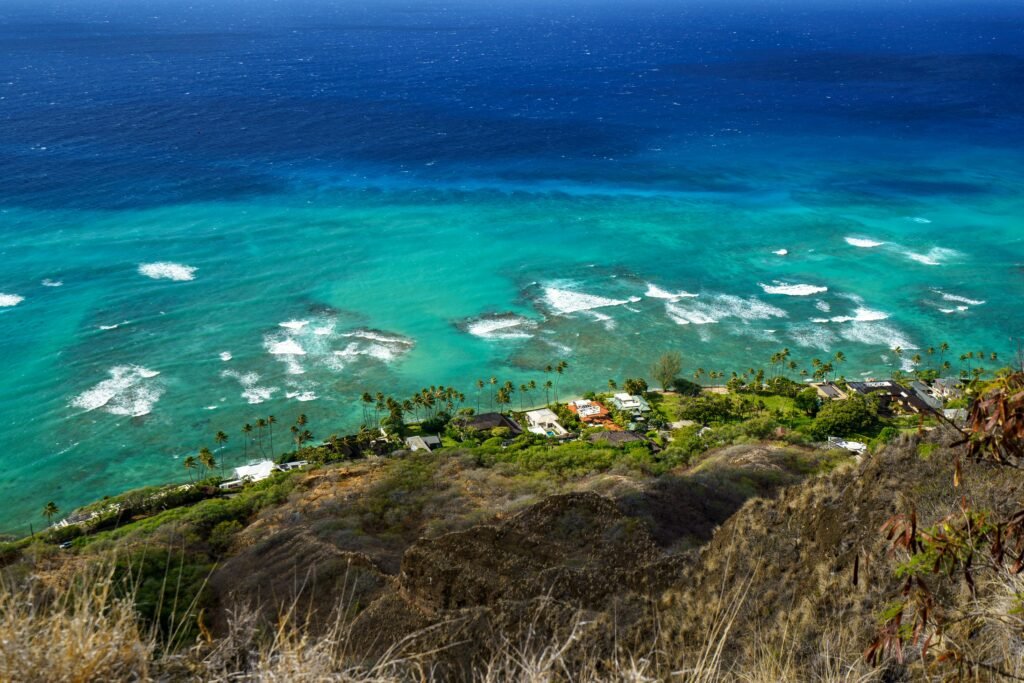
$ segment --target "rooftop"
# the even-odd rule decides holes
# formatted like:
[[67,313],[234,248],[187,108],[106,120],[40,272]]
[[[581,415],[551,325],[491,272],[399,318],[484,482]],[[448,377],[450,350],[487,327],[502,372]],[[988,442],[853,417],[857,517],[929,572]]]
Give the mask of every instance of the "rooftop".
[[522,428],[515,422],[503,414],[497,413],[484,413],[479,415],[469,416],[466,420],[464,424],[466,428],[483,431],[501,427],[505,427],[511,430],[513,434],[522,434]]
[[238,479],[247,479],[251,481],[260,481],[267,478],[277,469],[275,463],[270,460],[264,460],[256,463],[235,468],[235,477]]

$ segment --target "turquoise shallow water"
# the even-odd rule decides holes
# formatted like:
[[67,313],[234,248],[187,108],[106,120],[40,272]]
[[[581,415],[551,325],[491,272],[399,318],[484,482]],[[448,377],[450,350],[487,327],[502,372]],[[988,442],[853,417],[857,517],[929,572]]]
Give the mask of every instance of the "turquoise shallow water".
[[[358,427],[362,391],[408,394],[427,384],[454,385],[474,400],[477,377],[544,382],[543,366],[565,359],[564,394],[603,387],[609,377],[640,375],[666,349],[680,350],[687,366],[726,371],[767,364],[771,354],[787,346],[802,368],[842,350],[848,375],[883,374],[899,364],[889,349],[921,350],[947,340],[956,351],[1013,352],[1024,287],[1024,163],[1020,154],[1019,109],[1003,101],[989,116],[946,109],[917,114],[880,108],[845,119],[808,102],[826,88],[818,75],[796,73],[774,89],[727,72],[707,81],[682,71],[690,41],[637,19],[651,47],[601,32],[611,17],[561,29],[605,47],[610,66],[630,59],[628,72],[606,72],[577,55],[587,74],[574,76],[548,41],[532,63],[518,32],[507,52],[525,60],[442,65],[442,88],[409,94],[422,77],[424,54],[440,53],[446,38],[411,31],[391,36],[397,47],[384,58],[339,28],[340,41],[380,69],[373,78],[403,92],[352,93],[323,109],[312,93],[295,93],[322,76],[324,88],[367,83],[367,73],[287,74],[318,58],[323,41],[238,46],[231,30],[204,55],[195,36],[171,48],[136,26],[95,52],[41,51],[101,83],[119,62],[159,94],[118,93],[114,83],[102,97],[54,72],[44,78],[20,68],[8,95],[22,109],[2,121],[13,179],[3,193],[0,293],[10,295],[0,313],[5,364],[0,386],[1,529],[21,531],[52,498],[63,510],[135,486],[185,477],[180,461],[224,429],[233,439],[218,455],[230,465],[242,464],[241,424],[274,413],[285,426],[303,411],[318,438]],[[275,75],[298,85],[255,105],[229,84]],[[973,62],[957,52],[923,71],[900,75],[929,92],[950,80],[948,60],[967,70]],[[172,78],[198,59],[215,62],[218,85],[179,84]],[[792,102],[751,108],[748,93],[796,87]],[[860,83],[856,103],[880,96],[878,78]],[[985,106],[988,93],[957,92],[959,106]],[[258,74],[231,64],[239,54],[262,59]],[[646,86],[637,74],[660,79],[672,63],[678,80]],[[147,54],[164,64],[163,77],[145,73]],[[14,21],[5,37],[28,30]],[[477,31],[464,44],[487,44]],[[170,98],[195,91],[196,102]]]

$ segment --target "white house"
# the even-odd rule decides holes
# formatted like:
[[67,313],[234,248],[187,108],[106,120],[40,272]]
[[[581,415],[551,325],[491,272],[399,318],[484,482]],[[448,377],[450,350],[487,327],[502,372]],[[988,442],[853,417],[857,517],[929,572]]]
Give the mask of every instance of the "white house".
[[642,413],[651,411],[650,406],[646,400],[640,396],[626,393],[616,393],[613,397],[611,402],[617,410],[635,413]]
[[558,423],[558,416],[551,410],[546,408],[526,412],[525,416],[528,424],[528,430],[533,433],[545,436],[559,437],[568,434],[568,431]]
[[589,400],[583,399],[571,401],[571,405],[575,407],[579,416],[582,418],[590,417],[601,414],[602,410],[601,406]]
[[235,476],[237,480],[260,481],[269,477],[273,472],[277,470],[276,464],[271,460],[264,460],[257,463],[235,468]]

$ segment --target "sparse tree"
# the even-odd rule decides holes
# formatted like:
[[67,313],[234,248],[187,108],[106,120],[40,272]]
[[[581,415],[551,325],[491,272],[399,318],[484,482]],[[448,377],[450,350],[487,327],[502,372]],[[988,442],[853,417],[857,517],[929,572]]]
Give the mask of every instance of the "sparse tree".
[[46,517],[48,521],[48,526],[52,526],[52,518],[59,513],[59,509],[53,501],[47,502],[42,511],[42,515]]
[[682,370],[682,361],[681,356],[678,352],[672,351],[663,354],[653,365],[651,369],[651,375],[660,385],[663,391],[669,391]]

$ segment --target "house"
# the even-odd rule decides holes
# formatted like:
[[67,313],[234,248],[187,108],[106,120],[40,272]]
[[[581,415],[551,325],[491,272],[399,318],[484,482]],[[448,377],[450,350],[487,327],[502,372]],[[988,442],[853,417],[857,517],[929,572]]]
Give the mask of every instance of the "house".
[[931,388],[932,395],[941,400],[946,400],[959,398],[963,396],[962,379],[949,377],[951,378],[939,378],[933,381]]
[[929,386],[920,381],[916,380],[911,383],[911,390],[925,403],[933,410],[937,411],[942,409],[942,401],[933,395]]
[[847,440],[836,437],[828,437],[827,443],[830,448],[840,449],[844,449],[853,453],[860,455],[867,451],[867,445],[861,442]]
[[265,479],[275,472],[285,472],[299,469],[309,464],[308,461],[293,461],[281,464],[276,464],[270,460],[264,460],[257,463],[239,467],[234,470],[235,478],[221,483],[218,487],[223,490],[233,490],[243,488],[246,483],[257,482]]
[[637,415],[651,411],[651,407],[643,397],[626,393],[617,393],[612,397],[611,401],[614,407],[618,410],[632,413]]
[[490,431],[496,428],[504,427],[509,429],[513,435],[519,436],[523,431],[519,424],[502,414],[493,412],[466,417],[462,424],[465,429],[480,431]]
[[267,478],[277,469],[276,464],[271,460],[264,460],[256,463],[235,468],[235,476],[237,480],[257,482]]
[[415,451],[420,450],[427,451],[431,451],[438,448],[442,445],[440,438],[434,435],[417,436],[406,437],[405,442],[410,451]]
[[525,416],[528,424],[528,431],[544,436],[555,437],[567,436],[569,432],[558,422],[558,416],[551,410],[546,408],[526,412]]
[[829,400],[842,400],[847,398],[847,395],[834,383],[830,381],[826,381],[821,383],[812,384],[821,398]]
[[609,411],[601,402],[583,399],[573,401],[568,404],[568,409],[577,414],[582,422],[589,426],[602,426],[607,429],[614,431],[620,431],[621,429],[611,418]]
[[933,412],[932,408],[912,391],[891,380],[882,380],[882,381],[848,382],[848,390],[863,395],[876,395],[879,400],[879,409],[884,412],[891,412],[891,407],[894,403],[907,412],[920,413],[928,413]]

